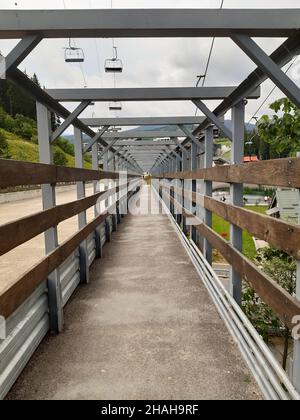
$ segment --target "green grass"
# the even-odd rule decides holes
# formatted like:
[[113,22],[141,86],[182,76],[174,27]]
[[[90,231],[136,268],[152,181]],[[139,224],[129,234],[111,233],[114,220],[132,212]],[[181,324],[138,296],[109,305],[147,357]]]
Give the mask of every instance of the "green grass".
[[[230,224],[226,221],[217,215],[213,213],[213,229],[220,235],[224,237],[224,239],[229,240],[230,238]],[[252,235],[245,231],[243,231],[243,254],[250,259],[254,259],[256,255],[256,251]],[[256,206],[246,206],[247,209],[264,215],[266,211],[266,207]]]
[[[0,130],[4,135],[7,141],[9,150],[10,159],[22,161],[33,162],[39,162],[39,154],[38,145],[30,141],[23,139],[12,133],[6,131],[2,129]],[[75,157],[64,152],[67,160],[67,167],[75,167]],[[85,169],[91,169],[92,166],[90,162],[85,161]]]

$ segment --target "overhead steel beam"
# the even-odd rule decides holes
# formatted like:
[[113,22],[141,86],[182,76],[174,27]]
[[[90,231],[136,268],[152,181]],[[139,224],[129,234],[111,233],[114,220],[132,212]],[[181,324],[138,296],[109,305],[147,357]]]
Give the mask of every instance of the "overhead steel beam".
[[177,144],[173,141],[167,140],[153,141],[143,140],[133,141],[127,140],[129,141],[123,141],[119,140],[115,145],[116,146],[122,146],[126,147],[131,146],[142,146],[149,147],[156,146],[156,147],[160,146],[160,147],[168,145],[173,146]]
[[6,57],[5,60],[6,68],[6,72],[13,68],[16,68],[34,49],[42,40],[42,36],[36,34],[32,34],[24,37],[13,49]]
[[184,154],[187,154],[188,153],[187,150],[182,143],[181,144],[177,138],[174,138],[174,142],[175,141],[177,145]]
[[64,133],[64,132],[73,122],[89,105],[91,101],[82,101],[78,106],[69,116],[54,132],[51,136],[51,142],[54,142],[60,135]]
[[220,130],[225,136],[226,137],[232,141],[233,135],[231,131],[231,130],[226,127],[225,126],[223,122],[221,122],[219,118],[212,112],[209,109],[201,100],[193,100],[193,102],[199,110],[204,113],[211,123],[218,127]]
[[107,142],[116,138],[120,140],[121,139],[142,139],[140,138],[149,139],[153,139],[157,138],[162,139],[162,138],[181,137],[185,137],[185,136],[184,132],[180,130],[168,131],[150,131],[134,130],[136,131],[131,130],[133,131],[116,132],[112,132],[106,133],[103,137],[103,139]]
[[110,150],[117,141],[117,139],[115,139],[115,140],[108,144],[99,154],[99,158],[101,158],[104,154]]
[[[124,102],[129,101],[178,101],[198,99],[209,100],[219,100],[228,97],[237,87],[224,86],[226,87],[173,87],[151,88],[111,88],[95,89],[91,88],[75,89],[48,89],[46,92],[59,102],[77,102],[87,100],[98,102],[120,101]],[[255,89],[255,91],[248,95],[249,99],[258,99],[260,96],[260,89]]]
[[132,117],[124,118],[84,118],[80,120],[85,124],[90,127],[99,127],[105,125],[122,127],[123,126],[140,126],[145,125],[149,126],[153,125],[158,126],[183,124],[188,125],[195,125],[199,124],[203,122],[205,118],[203,116],[195,117],[184,117],[142,117],[130,118]]
[[262,37],[288,37],[295,33],[299,27],[300,15],[300,9],[225,9],[221,10],[211,9],[155,9],[73,10],[63,10],[1,10],[0,23],[0,38],[4,39],[21,38],[26,34],[38,33],[45,38],[94,38],[101,37],[105,38],[170,37],[229,37],[234,33],[245,33],[251,36]]
[[[88,152],[96,142],[100,142],[101,139],[103,135],[109,128],[109,126],[104,126],[96,135],[94,132],[94,135],[88,144],[84,149],[84,153]],[[106,144],[105,142],[105,147],[108,146],[107,142]]]
[[[239,85],[237,89],[214,110],[214,114],[219,117],[223,116],[232,106],[237,104],[247,96],[254,89],[259,86],[268,79],[268,75],[260,68],[258,67]],[[291,37],[287,40],[272,53],[270,57],[279,67],[282,67],[289,63],[294,57],[300,54],[300,30],[298,30],[296,35]],[[207,128],[212,122],[208,119],[207,119],[195,129],[194,134],[198,134]]]
[[204,152],[204,148],[202,144],[193,134],[193,133],[188,130],[188,128],[183,125],[180,125],[178,126],[192,142],[193,143],[203,152]]
[[288,75],[284,73],[281,69],[263,50],[260,46],[247,35],[243,34],[233,34],[232,39],[248,56],[253,61],[263,70],[276,85],[278,87],[282,90],[290,100],[300,108],[300,90],[298,86],[290,79]]

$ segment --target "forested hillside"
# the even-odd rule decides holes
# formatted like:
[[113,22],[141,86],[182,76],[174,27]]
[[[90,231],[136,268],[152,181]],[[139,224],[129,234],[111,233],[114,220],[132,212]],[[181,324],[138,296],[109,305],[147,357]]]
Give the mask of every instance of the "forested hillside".
[[[8,159],[21,160],[34,162],[38,162],[38,145],[37,134],[36,111],[35,101],[22,92],[23,91],[12,83],[6,80],[0,80],[0,157]],[[53,149],[53,156],[54,164],[65,166],[75,166],[74,147],[67,139],[60,138],[55,141]],[[53,130],[60,124],[60,120],[53,113],[51,120]],[[85,157],[85,167],[91,168],[91,159],[87,154]],[[35,83],[39,85],[38,77],[35,75],[31,78]]]

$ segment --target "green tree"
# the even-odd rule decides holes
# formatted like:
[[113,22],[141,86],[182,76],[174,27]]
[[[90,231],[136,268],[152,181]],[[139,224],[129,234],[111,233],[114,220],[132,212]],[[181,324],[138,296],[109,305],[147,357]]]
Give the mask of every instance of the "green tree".
[[7,159],[10,158],[9,149],[7,141],[3,133],[0,130],[0,157],[3,158]]
[[270,109],[276,113],[271,118],[265,114],[257,123],[259,135],[261,140],[270,145],[271,149],[271,158],[273,158],[275,153],[280,157],[286,157],[295,155],[296,152],[300,150],[300,109],[287,98],[283,98],[270,105]]
[[67,164],[67,159],[64,152],[58,147],[56,146],[54,146],[53,151],[53,162],[55,165],[62,166],[66,166]]

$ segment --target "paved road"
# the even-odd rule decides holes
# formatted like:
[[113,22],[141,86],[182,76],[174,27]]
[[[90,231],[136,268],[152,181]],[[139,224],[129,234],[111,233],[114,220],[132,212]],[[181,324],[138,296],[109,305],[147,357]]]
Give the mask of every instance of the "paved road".
[[[64,332],[57,336],[48,335],[8,396],[9,399],[216,399],[259,399],[260,394],[226,329],[168,219],[165,215],[126,216],[111,242],[104,247],[104,258],[95,262],[92,269],[90,284],[78,288],[66,308]],[[148,195],[148,187],[141,190],[145,208]]]
[[[44,236],[42,234],[4,255],[0,257],[0,291],[7,286],[12,283],[27,270],[44,257]],[[3,204],[0,204],[0,225],[34,213],[42,210],[42,199],[40,197]],[[65,240],[77,231],[77,216],[60,224],[58,230],[60,243]],[[76,200],[76,186],[67,191],[60,192],[58,187],[57,200],[57,205],[71,201]],[[88,185],[86,189],[87,195],[94,193],[91,185]],[[93,216],[93,211],[92,209],[88,211],[89,221]]]

